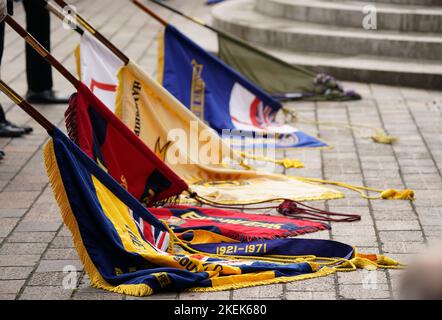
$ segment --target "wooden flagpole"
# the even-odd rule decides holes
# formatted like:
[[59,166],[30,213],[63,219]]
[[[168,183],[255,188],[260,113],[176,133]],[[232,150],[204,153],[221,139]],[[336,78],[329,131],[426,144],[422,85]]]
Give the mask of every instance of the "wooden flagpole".
[[[75,18],[78,23],[86,30],[90,33],[102,43],[110,50],[119,58],[120,58],[125,65],[127,65],[130,61],[128,57],[105,37],[98,31],[93,27],[83,18],[77,13],[75,13]],[[64,8],[68,6],[68,5],[65,1],[61,0],[53,0],[62,8]],[[48,1],[45,2],[48,3]],[[47,8],[50,9],[50,7]]]
[[26,101],[17,93],[2,80],[0,80],[0,90],[6,95],[20,107],[39,124],[45,129],[49,132],[53,130],[55,126],[36,109],[32,106]]
[[[162,2],[155,0],[148,0],[166,9],[187,19],[216,33],[225,35],[226,36],[230,36],[224,32],[213,27],[207,24],[202,20],[195,17],[193,17],[182,12]],[[139,7],[143,9],[147,7],[138,0],[130,0]]]
[[169,25],[168,24],[168,22],[163,19],[158,15],[151,10],[146,6],[139,1],[137,0],[132,0],[133,3],[139,8],[143,11],[151,16],[159,22],[165,26]]
[[[57,17],[61,20],[63,21],[67,16],[65,15],[61,12],[58,9],[52,2],[45,0],[37,0],[35,1],[39,1],[40,5],[41,5],[45,8],[50,12],[51,12]],[[75,31],[81,35],[85,34],[84,33],[84,30],[80,28],[77,24],[75,24],[75,28],[71,28]]]

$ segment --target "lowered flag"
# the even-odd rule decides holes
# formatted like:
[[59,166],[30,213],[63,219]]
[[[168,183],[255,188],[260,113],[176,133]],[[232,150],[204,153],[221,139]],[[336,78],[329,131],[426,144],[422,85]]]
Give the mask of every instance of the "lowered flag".
[[248,214],[235,211],[186,206],[170,206],[163,208],[150,208],[149,210],[158,218],[165,221],[175,233],[181,233],[196,230],[205,230],[241,241],[247,241],[265,239],[281,238],[330,229],[328,225],[323,223],[305,220],[301,220],[279,216],[259,214]]
[[114,111],[116,91],[118,82],[117,75],[118,70],[123,66],[123,62],[102,44],[94,38],[88,32],[84,32],[81,38],[80,43],[77,47],[75,52],[79,77],[84,84],[110,109]]
[[[54,195],[60,208],[63,219],[73,237],[75,247],[93,286],[114,292],[138,296],[143,296],[162,291],[179,291],[187,289],[202,291],[225,290],[250,286],[293,281],[327,275],[337,271],[333,268],[323,267],[313,262],[282,263],[259,261],[259,257],[246,260],[229,259],[230,246],[234,246],[238,256],[252,255],[256,257],[277,253],[283,249],[286,257],[307,251],[327,254],[331,257],[351,258],[353,254],[353,247],[332,242],[327,246],[318,241],[311,240],[310,245],[318,244],[313,251],[303,240],[297,245],[291,240],[287,242],[263,242],[251,243],[252,246],[241,246],[232,239],[222,238],[230,243],[211,243],[194,241],[189,245],[200,246],[205,243],[208,247],[202,247],[196,255],[185,252],[174,253],[171,239],[188,249],[167,227],[156,218],[58,129],[54,129],[51,133],[52,138],[44,147],[44,157],[46,169]],[[208,256],[202,250],[218,252]],[[204,238],[219,240],[219,235]],[[296,261],[294,256],[290,261]]]
[[290,126],[277,122],[276,117],[282,106],[280,102],[275,100],[259,88],[223,62],[213,55],[207,52],[172,26],[168,25],[160,41],[159,60],[159,80],[167,90],[171,93],[200,119],[205,122],[230,141],[232,137],[236,139],[232,145],[235,149],[239,145],[254,147],[261,147],[261,140],[257,144],[252,138],[264,136],[273,140],[262,147],[267,148],[271,147],[282,148],[308,148],[327,147],[327,144]]
[[274,97],[283,100],[300,99],[318,101],[338,101],[357,100],[362,99],[360,95],[353,91],[346,91],[332,76],[324,74],[317,74],[301,66],[292,65],[256,47],[245,41],[224,32],[218,32],[218,36],[219,50],[218,54],[220,59],[233,68]]
[[[189,188],[185,182],[180,178],[165,164],[131,131],[86,88],[84,84],[80,84],[78,92],[71,97],[70,105],[66,113],[66,124],[70,137],[78,146],[146,207],[159,202],[163,202],[176,197]],[[199,229],[210,230],[219,234],[238,239],[267,239],[297,235],[327,229],[327,225],[321,223],[290,218],[247,214],[239,212],[206,208],[184,207],[171,207],[167,209],[149,209],[157,217],[168,220],[168,224],[178,232],[193,229]]]
[[150,205],[155,202],[178,196],[181,192],[188,189],[187,184],[180,178],[166,165],[97,98],[84,84],[80,83],[77,93],[70,98],[70,105],[66,113],[66,125],[70,137],[81,149],[93,159],[136,198],[146,206]]
[[210,128],[201,121],[166,90],[131,61],[129,64],[120,69],[116,113],[121,116],[122,121],[150,148],[179,176],[189,184],[190,188],[202,197],[227,204],[246,204],[252,202],[285,198],[297,201],[334,199],[344,197],[341,192],[315,184],[302,182],[296,178],[250,170],[246,170],[241,157],[221,141],[218,135]]
[[[259,285],[294,281],[329,275],[343,268],[348,272],[356,267],[401,266],[396,262],[380,255],[357,255],[352,246],[329,240],[292,239],[264,240],[243,243],[208,232],[197,232],[186,244],[182,241],[71,141],[56,128],[50,132],[52,139],[44,146],[44,162],[51,186],[65,224],[71,232],[76,250],[93,287],[135,296],[144,296],[163,291],[205,291],[226,290]],[[184,250],[176,254],[174,242]],[[318,263],[324,258],[328,258],[326,267]]]

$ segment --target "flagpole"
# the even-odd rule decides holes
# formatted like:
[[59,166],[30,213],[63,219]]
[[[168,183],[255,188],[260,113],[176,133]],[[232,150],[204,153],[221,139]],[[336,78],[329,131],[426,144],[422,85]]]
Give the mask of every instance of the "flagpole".
[[[130,59],[120,50],[98,31],[92,26],[82,17],[77,13],[74,14],[74,15],[77,22],[85,29],[89,32],[98,40],[103,44],[119,58],[120,58],[125,65],[129,64]],[[68,6],[68,5],[65,1],[61,0],[53,0],[62,8],[64,8]]]
[[[162,2],[155,0],[148,0],[168,10],[185,18],[218,34],[221,34],[225,36],[230,38],[231,36],[226,33],[207,24],[202,20],[195,17],[193,17],[182,12]],[[146,6],[142,4],[139,0],[131,0],[132,2],[137,4],[140,8],[142,7],[146,8]]]
[[39,124],[45,129],[49,132],[53,130],[55,126],[36,109],[25,100],[2,80],[0,78],[0,90],[6,95],[13,101]]
[[158,15],[151,10],[146,6],[141,3],[140,1],[136,0],[131,0],[133,4],[134,4],[143,11],[151,16],[159,22],[165,26],[169,25],[168,24],[168,22],[163,19]]
[[74,76],[59,62],[31,35],[18,24],[11,16],[7,15],[3,20],[15,31],[35,50],[46,60],[60,72],[75,88],[78,88],[80,81]]
[[[57,17],[61,20],[63,21],[67,16],[60,12],[54,4],[52,4],[52,2],[45,0],[38,0],[42,6],[48,10],[50,12],[51,12]],[[77,24],[75,24],[75,28],[71,28],[75,31],[81,35],[83,35],[84,34],[84,30],[80,28]]]

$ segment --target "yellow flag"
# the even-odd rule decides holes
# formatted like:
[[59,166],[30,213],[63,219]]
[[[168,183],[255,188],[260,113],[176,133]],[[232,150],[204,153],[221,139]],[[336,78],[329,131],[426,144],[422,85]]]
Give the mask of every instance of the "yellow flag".
[[126,66],[121,68],[118,75],[119,81],[116,102],[116,114],[130,128],[164,161],[182,178],[189,184],[191,189],[207,199],[228,204],[241,204],[278,198],[285,198],[299,201],[308,200],[320,200],[342,198],[343,194],[338,191],[315,184],[304,182],[292,177],[248,170],[242,161],[241,157],[224,144],[217,133],[201,121],[159,84],[144,72],[135,64],[131,62]]

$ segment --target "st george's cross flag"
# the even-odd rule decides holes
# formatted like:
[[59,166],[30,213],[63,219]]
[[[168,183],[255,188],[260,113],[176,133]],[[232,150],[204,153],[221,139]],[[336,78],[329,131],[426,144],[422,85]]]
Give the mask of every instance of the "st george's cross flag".
[[265,92],[215,56],[209,53],[179,31],[170,24],[165,27],[164,36],[160,35],[159,56],[159,80],[166,89],[170,92],[199,118],[204,121],[219,133],[230,139],[233,137],[240,141],[232,142],[232,148],[241,145],[254,145],[253,137],[259,137],[255,147],[261,143],[261,135],[274,138],[272,142],[265,144],[265,148],[273,147],[278,148],[310,148],[327,147],[327,144],[289,125],[278,122],[276,118],[282,106],[280,102],[274,99]]
[[80,42],[75,51],[78,73],[80,79],[110,110],[115,111],[115,99],[118,80],[117,75],[118,70],[123,66],[123,62],[113,53],[91,35],[85,31],[81,37]]

